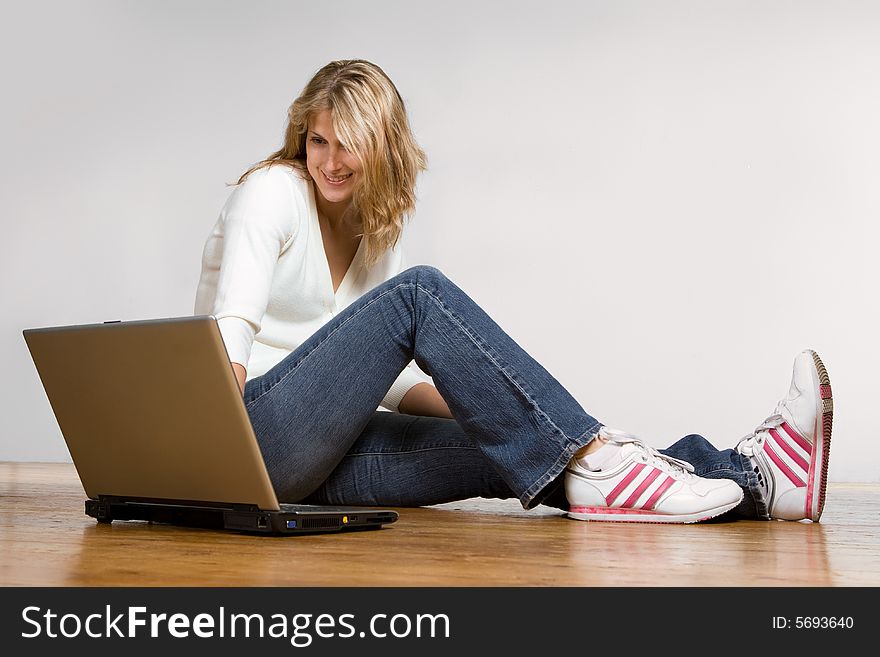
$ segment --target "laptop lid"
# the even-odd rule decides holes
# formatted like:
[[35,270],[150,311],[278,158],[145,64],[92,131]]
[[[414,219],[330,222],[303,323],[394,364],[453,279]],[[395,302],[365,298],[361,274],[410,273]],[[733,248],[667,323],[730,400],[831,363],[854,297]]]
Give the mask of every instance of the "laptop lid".
[[22,332],[87,496],[93,500],[101,496],[252,506],[275,512],[279,507],[215,318],[211,316],[186,317],[31,329]]

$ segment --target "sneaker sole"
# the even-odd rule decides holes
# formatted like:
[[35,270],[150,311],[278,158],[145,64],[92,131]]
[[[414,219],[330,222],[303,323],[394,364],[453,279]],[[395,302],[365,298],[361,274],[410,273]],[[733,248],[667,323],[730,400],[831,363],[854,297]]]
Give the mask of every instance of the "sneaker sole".
[[816,439],[811,460],[807,483],[809,488],[805,508],[805,516],[818,523],[824,509],[826,490],[827,475],[833,419],[833,401],[830,380],[826,368],[818,355],[815,351],[809,350],[814,362],[819,388],[819,397],[815,430]]
[[590,507],[572,506],[567,513],[569,518],[585,521],[625,522],[646,523],[689,524],[711,519],[734,508],[739,504],[739,500],[715,508],[692,514],[680,515],[666,515],[646,510],[602,507]]

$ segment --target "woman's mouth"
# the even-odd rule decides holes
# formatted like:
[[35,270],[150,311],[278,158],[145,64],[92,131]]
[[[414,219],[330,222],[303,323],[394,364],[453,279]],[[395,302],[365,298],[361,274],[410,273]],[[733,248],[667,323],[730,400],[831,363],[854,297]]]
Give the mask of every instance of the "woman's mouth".
[[345,183],[345,182],[354,174],[350,173],[344,176],[330,176],[322,171],[322,173],[327,183],[334,186],[339,186]]

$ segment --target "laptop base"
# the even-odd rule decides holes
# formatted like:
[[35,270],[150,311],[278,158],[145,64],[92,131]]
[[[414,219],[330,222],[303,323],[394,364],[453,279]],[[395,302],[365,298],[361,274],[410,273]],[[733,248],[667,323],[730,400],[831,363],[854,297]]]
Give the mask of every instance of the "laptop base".
[[85,500],[85,513],[105,525],[117,520],[136,520],[192,527],[236,531],[268,535],[293,535],[378,529],[383,525],[395,522],[398,518],[397,511],[359,507],[325,507],[313,505],[282,505],[279,511],[262,510],[253,505],[241,505],[223,506],[199,502],[181,502],[164,500],[146,501],[140,498],[136,500],[102,496],[97,500]]

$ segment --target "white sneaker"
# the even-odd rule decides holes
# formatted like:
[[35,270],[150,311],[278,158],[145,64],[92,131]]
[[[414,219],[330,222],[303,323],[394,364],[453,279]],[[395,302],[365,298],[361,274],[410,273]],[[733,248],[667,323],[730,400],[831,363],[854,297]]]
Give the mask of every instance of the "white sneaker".
[[620,462],[606,470],[594,471],[588,469],[577,459],[572,459],[566,471],[565,488],[570,508],[567,516],[581,520],[674,523],[691,523],[709,519],[736,507],[742,499],[743,491],[735,482],[725,479],[707,479],[696,476],[690,464],[662,454],[630,434],[602,427],[599,435],[610,444],[618,445],[620,449]]
[[753,459],[762,478],[770,516],[777,519],[818,521],[824,508],[827,472],[833,416],[833,402],[829,377],[826,368],[815,351],[805,350],[795,358],[789,395],[779,402],[774,413],[738,444],[736,451]]

